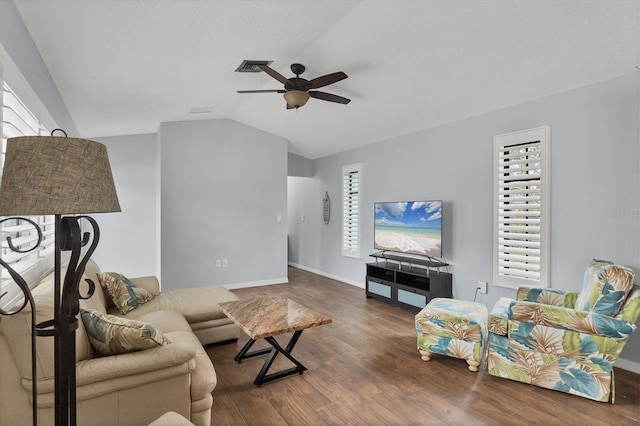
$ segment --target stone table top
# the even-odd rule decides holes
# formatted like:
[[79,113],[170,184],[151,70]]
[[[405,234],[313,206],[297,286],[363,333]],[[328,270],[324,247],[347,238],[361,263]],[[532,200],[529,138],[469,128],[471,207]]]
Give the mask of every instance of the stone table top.
[[330,318],[321,313],[292,300],[279,296],[261,296],[253,298],[220,303],[221,310],[248,335],[254,340],[327,324],[333,322]]

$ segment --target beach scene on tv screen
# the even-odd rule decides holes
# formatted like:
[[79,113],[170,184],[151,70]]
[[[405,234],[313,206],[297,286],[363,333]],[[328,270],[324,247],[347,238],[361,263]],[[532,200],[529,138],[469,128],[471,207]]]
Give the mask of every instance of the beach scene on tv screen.
[[375,249],[435,257],[441,257],[442,207],[442,201],[414,201],[410,202],[375,203],[374,232]]

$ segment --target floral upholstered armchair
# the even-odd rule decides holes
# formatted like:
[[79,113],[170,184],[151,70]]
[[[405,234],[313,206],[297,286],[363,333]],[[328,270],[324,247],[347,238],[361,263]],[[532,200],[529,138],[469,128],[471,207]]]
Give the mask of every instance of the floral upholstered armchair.
[[640,286],[634,284],[634,274],[631,269],[608,262],[593,260],[587,269],[581,293],[529,287],[519,287],[516,301],[502,297],[495,305],[488,318],[489,346],[487,361],[490,374],[603,402],[614,402],[615,395],[613,366],[630,336],[637,328],[635,323],[640,313]]

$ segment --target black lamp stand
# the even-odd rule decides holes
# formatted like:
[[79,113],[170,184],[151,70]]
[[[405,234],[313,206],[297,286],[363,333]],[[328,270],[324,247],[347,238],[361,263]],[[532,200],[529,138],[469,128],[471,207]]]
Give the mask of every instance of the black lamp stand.
[[[75,331],[78,327],[79,300],[90,298],[95,289],[95,284],[87,278],[88,292],[84,295],[80,294],[79,286],[87,263],[97,246],[99,239],[99,228],[95,220],[88,216],[67,216],[55,215],[54,306],[54,319],[35,324],[35,304],[29,288],[24,279],[0,258],[0,264],[6,269],[24,294],[24,302],[18,310],[11,312],[0,311],[4,315],[12,315],[21,311],[29,302],[32,310],[32,384],[33,423],[37,425],[37,401],[35,357],[35,336],[54,336],[55,411],[55,424],[59,426],[66,425],[76,426],[76,380],[75,357]],[[13,246],[10,236],[7,240],[9,247],[14,251],[23,253],[34,250],[42,241],[42,231],[36,223],[27,218],[10,218],[1,221],[16,219],[28,222],[38,230],[38,242],[27,250],[20,250]],[[70,251],[71,253],[66,273],[62,282],[62,251]],[[92,232],[82,232],[80,222],[83,218],[92,226]],[[87,247],[83,255],[83,247]]]

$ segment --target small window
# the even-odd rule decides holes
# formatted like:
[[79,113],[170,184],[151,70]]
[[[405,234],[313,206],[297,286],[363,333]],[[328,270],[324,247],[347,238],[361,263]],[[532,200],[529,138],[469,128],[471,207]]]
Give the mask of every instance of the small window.
[[360,258],[360,196],[362,177],[362,164],[352,164],[354,165],[343,166],[342,176],[343,174],[343,219],[342,242],[342,255],[356,258]]
[[494,232],[493,283],[498,286],[514,288],[524,285],[543,287],[549,287],[548,238],[549,216],[549,160],[550,130],[549,125],[538,128],[494,136]]

